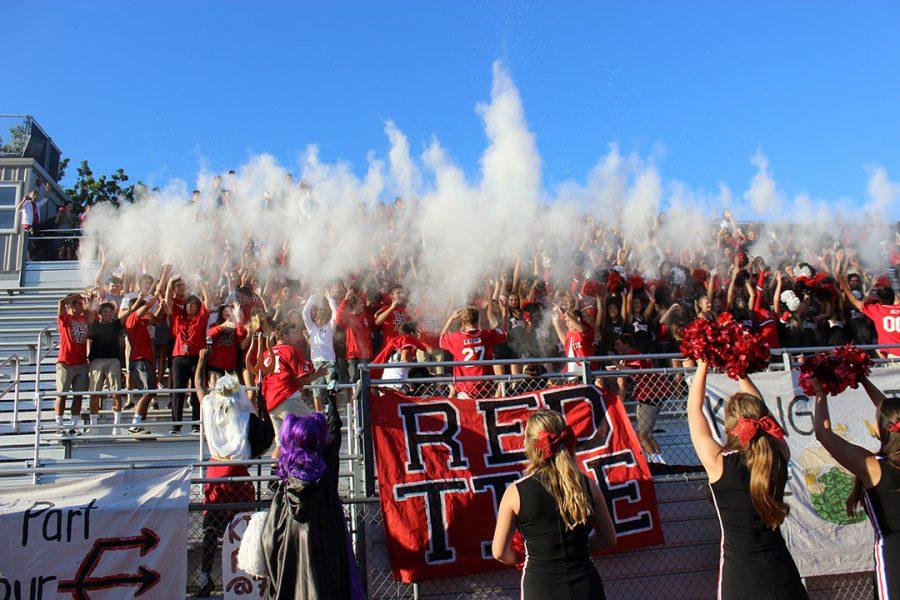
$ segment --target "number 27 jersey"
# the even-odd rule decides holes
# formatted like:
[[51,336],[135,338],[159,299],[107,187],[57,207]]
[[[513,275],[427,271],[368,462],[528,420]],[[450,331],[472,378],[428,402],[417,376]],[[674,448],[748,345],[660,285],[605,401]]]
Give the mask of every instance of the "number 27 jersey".
[[[480,361],[493,359],[493,348],[507,341],[507,333],[501,328],[486,330],[472,330],[451,332],[441,336],[439,343],[440,347],[450,352],[454,361]],[[489,375],[493,375],[493,367],[489,365],[474,364],[469,366],[455,366],[452,373],[457,377],[471,377]],[[473,397],[481,397],[484,388],[491,388],[490,382],[480,381],[465,381],[454,384],[457,392],[464,392]]]

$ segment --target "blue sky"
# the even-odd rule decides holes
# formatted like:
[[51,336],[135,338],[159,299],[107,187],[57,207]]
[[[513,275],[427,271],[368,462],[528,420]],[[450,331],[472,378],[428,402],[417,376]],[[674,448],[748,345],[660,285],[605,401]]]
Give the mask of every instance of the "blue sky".
[[749,160],[758,149],[766,153],[779,186],[790,194],[804,191],[821,198],[864,197],[868,164],[884,165],[893,181],[900,179],[900,6],[887,2],[433,2],[349,3],[199,2],[61,2],[0,0],[4,46],[0,87],[0,113],[32,113],[73,162],[86,157],[100,173],[123,166],[130,175],[158,185],[175,176],[192,183],[201,162],[219,171],[243,163],[252,152],[270,152],[285,164],[294,164],[307,143],[318,143],[323,160],[346,159],[362,173],[367,152],[388,153],[383,120],[391,118],[408,136],[415,155],[436,135],[468,173],[475,174],[486,140],[474,104],[489,99],[492,61],[503,60],[521,92],[528,121],[537,138],[547,188],[567,179],[581,180],[613,141],[624,151],[652,155],[664,177],[713,191],[721,181],[740,194],[756,171]]

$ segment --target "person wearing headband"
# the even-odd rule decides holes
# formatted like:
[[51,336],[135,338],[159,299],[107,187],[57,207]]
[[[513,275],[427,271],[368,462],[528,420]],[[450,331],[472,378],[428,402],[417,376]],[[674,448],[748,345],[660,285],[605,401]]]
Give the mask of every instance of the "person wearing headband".
[[717,597],[723,600],[760,598],[803,599],[808,598],[797,568],[780,531],[780,527],[790,509],[783,499],[790,456],[783,431],[770,413],[757,387],[746,377],[739,380],[740,390],[729,398],[723,407],[726,437],[724,446],[718,442],[702,409],[705,399],[708,364],[699,360],[689,393],[687,412],[691,439],[698,457],[708,476],[713,501],[719,517],[722,535]]
[[519,564],[523,558],[511,545],[517,527],[524,539],[525,551],[521,593],[524,600],[563,598],[574,600],[605,599],[602,579],[591,558],[591,552],[615,545],[616,533],[606,503],[596,482],[578,469],[574,456],[576,437],[559,413],[548,409],[540,409],[531,414],[525,426],[525,451],[528,461],[525,477],[508,486],[500,503],[492,546],[493,558],[510,565]]
[[816,393],[814,423],[816,438],[836,461],[855,476],[854,486],[847,500],[847,513],[854,516],[861,506],[868,516],[875,532],[875,576],[878,599],[900,598],[900,498],[897,493],[900,488],[900,399],[887,397],[866,378],[862,378],[861,383],[875,406],[877,434],[880,444],[878,451],[874,453],[843,438],[833,431],[829,411],[827,394],[820,390]]

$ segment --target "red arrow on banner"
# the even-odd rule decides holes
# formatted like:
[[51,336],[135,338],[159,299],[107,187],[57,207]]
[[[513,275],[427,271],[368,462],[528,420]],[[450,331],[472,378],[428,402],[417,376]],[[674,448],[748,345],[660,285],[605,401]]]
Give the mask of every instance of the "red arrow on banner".
[[127,574],[116,574],[105,576],[93,576],[93,572],[105,551],[122,551],[134,548],[140,548],[140,556],[145,556],[156,548],[160,540],[157,534],[148,528],[142,528],[141,535],[131,537],[97,539],[80,564],[74,579],[58,581],[58,592],[72,594],[73,600],[92,600],[87,591],[138,585],[133,597],[139,597],[157,584],[160,579],[159,573],[142,565],[137,568],[137,573]]

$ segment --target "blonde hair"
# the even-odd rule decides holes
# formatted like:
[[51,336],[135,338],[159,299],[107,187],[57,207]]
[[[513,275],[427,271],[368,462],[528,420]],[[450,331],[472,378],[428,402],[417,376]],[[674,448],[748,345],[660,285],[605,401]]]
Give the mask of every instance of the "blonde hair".
[[789,514],[789,506],[782,500],[786,481],[785,466],[786,462],[780,450],[775,446],[773,437],[760,430],[746,445],[741,446],[736,437],[730,433],[734,428],[740,418],[759,419],[765,416],[771,416],[764,402],[759,398],[751,394],[740,392],[730,396],[724,407],[725,429],[728,433],[727,448],[739,450],[750,472],[750,494],[753,505],[767,529],[776,530]]
[[569,530],[579,525],[587,524],[592,512],[592,500],[583,484],[583,477],[578,469],[572,456],[563,445],[554,447],[552,457],[546,460],[536,445],[540,433],[546,431],[558,435],[567,427],[566,422],[559,413],[548,409],[541,409],[536,411],[528,418],[525,429],[525,448],[529,463],[525,473],[537,475],[545,487],[557,502],[563,522]]

